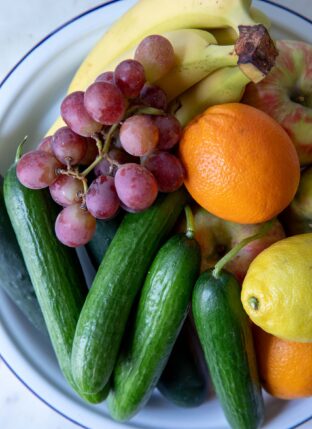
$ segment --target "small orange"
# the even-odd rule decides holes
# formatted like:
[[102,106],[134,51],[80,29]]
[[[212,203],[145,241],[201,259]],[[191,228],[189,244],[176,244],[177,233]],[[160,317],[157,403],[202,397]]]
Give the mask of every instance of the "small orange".
[[264,388],[273,396],[283,399],[291,399],[312,396],[312,343],[302,343],[285,341],[267,333],[254,325],[253,327],[254,339],[259,371],[259,376]]
[[290,203],[294,196],[298,187],[300,175],[300,167],[298,157],[291,139],[278,123],[265,113],[250,106],[238,103],[231,103],[210,107],[203,114],[195,118],[184,130],[180,145],[180,157],[186,171],[185,185],[189,192],[196,202],[208,211],[223,219],[239,223],[258,223],[266,221],[278,214]]

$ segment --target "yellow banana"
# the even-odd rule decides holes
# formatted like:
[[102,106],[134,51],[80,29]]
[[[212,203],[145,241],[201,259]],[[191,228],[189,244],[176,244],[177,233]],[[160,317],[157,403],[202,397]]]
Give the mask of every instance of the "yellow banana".
[[171,110],[183,126],[184,126],[197,115],[201,113],[207,108],[213,105],[240,101],[244,93],[245,87],[250,81],[237,65],[234,67],[227,67],[217,70],[184,93],[173,102],[171,106]]
[[93,67],[100,58],[105,58],[106,64],[101,64],[104,68],[122,53],[141,41],[145,37],[151,34],[161,34],[165,32],[183,28],[207,28],[232,27],[238,36],[239,32],[239,25],[255,25],[256,23],[249,14],[251,0],[139,0],[135,5],[113,24],[90,53],[79,69],[70,87],[70,92],[85,87],[93,78]]
[[219,46],[219,45],[210,44],[199,50],[194,49],[193,54],[186,60],[184,59],[179,63],[165,76],[155,83],[164,90],[167,95],[168,101],[171,101],[214,71],[225,66],[235,66],[238,62],[238,57],[235,53],[234,45]]
[[[174,49],[177,64],[181,65],[183,62],[188,63],[194,58],[194,52],[203,52],[206,47],[216,43],[216,39],[207,31],[195,29],[182,29],[162,34],[171,42]],[[96,78],[100,74],[105,71],[113,71],[120,62],[126,59],[133,58],[137,44],[129,50],[125,52],[105,67],[102,65],[103,61],[103,57],[99,56],[98,60],[92,68],[92,72],[89,75],[90,80],[79,84],[79,90],[85,90]],[[188,83],[187,78],[191,76],[192,70],[189,70],[184,73],[184,89],[176,93],[178,95],[197,81],[193,82]],[[48,135],[54,134],[56,130],[64,125],[62,118],[58,118],[48,132]],[[78,88],[73,88],[68,92],[72,92]],[[205,75],[201,77],[197,80],[201,80]],[[177,70],[172,71],[177,74]]]

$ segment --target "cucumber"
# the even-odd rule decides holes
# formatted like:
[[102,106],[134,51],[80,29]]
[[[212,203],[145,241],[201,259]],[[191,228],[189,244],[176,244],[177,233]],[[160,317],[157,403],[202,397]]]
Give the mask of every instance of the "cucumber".
[[42,332],[47,333],[45,324],[27,269],[13,229],[5,206],[3,192],[3,179],[0,175],[0,286],[32,324],[36,328]]
[[167,195],[161,195],[155,204],[144,212],[126,215],[123,220],[106,253],[98,271],[81,313],[78,323],[74,340],[72,356],[72,369],[74,378],[81,391],[87,393],[96,393],[108,382],[113,370],[130,311],[136,296],[144,281],[145,276],[152,261],[163,239],[169,234],[188,199],[187,193],[182,189]]
[[225,271],[221,271],[218,277],[214,277],[211,270],[202,274],[196,283],[192,300],[195,325],[203,348],[213,383],[227,419],[232,429],[255,429],[260,427],[264,417],[264,408],[260,384],[258,378],[256,362],[249,320],[243,309],[240,298],[240,286],[233,275]]
[[198,337],[191,320],[187,318],[179,335],[173,349],[165,368],[158,383],[157,388],[165,398],[174,404],[181,407],[196,407],[204,403],[208,396],[209,387],[208,378],[208,372],[203,353]]
[[86,245],[86,249],[90,259],[94,267],[98,268],[102,261],[103,257],[116,233],[121,222],[123,217],[123,213],[121,213],[113,219],[107,221],[101,220],[97,220],[96,227],[96,231],[91,241]]
[[183,233],[172,237],[159,251],[147,275],[140,298],[134,322],[124,347],[117,362],[112,379],[112,391],[108,398],[108,407],[113,418],[120,421],[128,420],[142,408],[151,396],[153,389],[156,385],[166,364],[187,313],[193,288],[200,269],[200,250],[196,240],[187,238]]
[[72,345],[77,321],[86,296],[88,291],[77,255],[75,250],[64,246],[57,239],[54,232],[54,225],[58,210],[50,196],[48,190],[31,190],[21,185],[17,178],[15,164],[7,172],[4,182],[4,197],[8,213],[26,264],[50,337],[60,367],[69,384],[83,397],[90,402],[101,402],[107,394],[107,389],[96,396],[88,396],[81,394],[74,383],[71,371],[71,357]]

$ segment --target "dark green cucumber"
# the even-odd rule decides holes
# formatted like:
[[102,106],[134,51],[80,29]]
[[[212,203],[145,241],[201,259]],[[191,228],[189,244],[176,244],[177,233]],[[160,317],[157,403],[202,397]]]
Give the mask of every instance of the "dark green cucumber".
[[0,286],[12,300],[31,323],[35,327],[42,332],[46,333],[46,327],[27,269],[13,229],[5,206],[3,192],[3,179],[0,175]]
[[135,214],[127,214],[124,218],[108,249],[100,266],[79,318],[73,346],[72,361],[72,369],[74,378],[81,391],[88,393],[96,393],[105,386],[113,370],[130,311],[136,296],[142,285],[149,267],[158,249],[165,237],[169,234],[188,199],[185,190],[181,189],[174,193],[162,195],[154,205],[146,211]]
[[[7,210],[14,230],[42,312],[58,362],[63,373],[67,380],[74,389],[80,393],[73,380],[71,369],[71,351],[77,321],[87,293],[87,288],[78,258],[74,249],[67,248],[57,240],[54,230],[55,221],[58,211],[47,190],[31,190],[21,185],[17,178],[15,164],[6,173],[4,184],[4,194]],[[95,396],[80,395],[91,402],[99,402],[103,399],[107,391]]]
[[165,368],[158,383],[157,388],[166,399],[178,406],[185,407],[197,407],[207,400],[209,388],[207,366],[204,360],[203,351],[198,338],[196,330],[194,328],[191,320],[187,318],[179,335],[175,344]]
[[197,282],[193,294],[193,314],[196,327],[205,355],[213,383],[227,419],[232,429],[255,429],[260,427],[264,416],[264,409],[261,388],[259,383],[251,330],[248,318],[243,309],[240,298],[240,286],[232,274],[222,271],[217,278],[213,276],[212,271],[202,273]]
[[86,245],[86,249],[92,263],[95,268],[98,268],[102,261],[103,257],[116,233],[121,222],[123,217],[123,213],[121,213],[113,219],[107,221],[101,220],[97,220],[96,231],[91,241]]
[[166,364],[187,313],[193,288],[199,272],[200,262],[200,253],[199,246],[195,240],[187,238],[183,233],[172,237],[159,251],[147,275],[140,298],[134,322],[128,338],[117,362],[112,379],[112,391],[108,398],[108,407],[113,418],[121,421],[128,420],[142,408],[151,396],[153,389],[156,385]]

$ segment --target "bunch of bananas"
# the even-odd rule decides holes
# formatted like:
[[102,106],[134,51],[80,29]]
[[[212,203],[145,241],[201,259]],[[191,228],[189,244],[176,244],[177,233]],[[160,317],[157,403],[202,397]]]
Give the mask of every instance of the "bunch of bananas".
[[[258,82],[264,78],[274,64],[277,53],[274,43],[271,39],[267,30],[270,25],[268,18],[260,11],[251,7],[251,0],[157,0],[140,0],[111,27],[88,55],[78,70],[69,87],[69,92],[84,90],[104,71],[112,70],[124,59],[133,58],[135,50],[139,42],[148,35],[157,34],[165,36],[172,44],[176,57],[176,65],[168,74],[155,83],[165,91],[171,104],[171,109],[184,127],[195,116],[211,105],[240,101],[246,85],[251,81]],[[52,135],[63,123],[60,117],[48,132]]]

